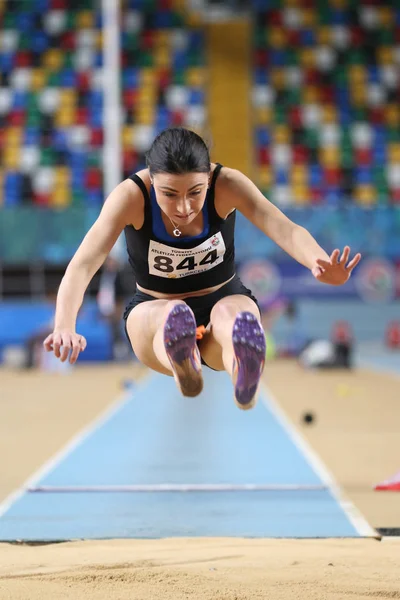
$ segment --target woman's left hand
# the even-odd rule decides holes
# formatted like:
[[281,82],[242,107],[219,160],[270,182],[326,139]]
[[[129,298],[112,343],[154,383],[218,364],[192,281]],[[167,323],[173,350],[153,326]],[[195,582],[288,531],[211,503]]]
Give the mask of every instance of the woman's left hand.
[[329,261],[321,259],[316,259],[316,264],[312,269],[312,273],[317,280],[327,284],[339,286],[347,282],[354,268],[357,266],[361,259],[361,254],[357,253],[352,260],[348,263],[350,252],[350,247],[346,246],[343,251],[341,258],[339,260],[340,250],[336,249],[332,253]]

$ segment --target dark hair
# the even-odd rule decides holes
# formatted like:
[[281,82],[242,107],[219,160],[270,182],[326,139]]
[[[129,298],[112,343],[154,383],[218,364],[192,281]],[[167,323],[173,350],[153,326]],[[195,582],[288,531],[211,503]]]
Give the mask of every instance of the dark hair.
[[155,139],[146,155],[146,163],[152,175],[159,173],[182,174],[190,172],[210,172],[211,168],[209,150],[205,142],[199,135],[192,131],[181,127],[172,127],[161,132]]

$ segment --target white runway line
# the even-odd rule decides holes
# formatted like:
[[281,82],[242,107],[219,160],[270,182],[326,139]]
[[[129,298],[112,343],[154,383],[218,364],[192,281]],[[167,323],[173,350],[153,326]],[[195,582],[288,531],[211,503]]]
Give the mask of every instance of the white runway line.
[[280,491],[285,492],[308,491],[324,491],[328,489],[326,485],[322,484],[312,484],[308,485],[292,484],[216,484],[209,483],[201,484],[175,484],[161,483],[158,484],[107,485],[73,486],[38,486],[29,488],[25,491],[32,493],[90,493],[94,492],[119,493],[129,492],[130,493],[153,492],[221,492],[262,491]]
[[[261,399],[284,429],[289,437],[306,459],[331,494],[340,506],[360,536],[367,537],[381,538],[378,532],[373,528],[369,524],[363,515],[345,495],[335,480],[332,474],[311,446],[291,422],[265,383],[262,381]],[[263,389],[266,393],[262,393]]]
[[73,438],[53,456],[47,461],[17,489],[5,498],[5,499],[0,505],[0,518],[13,506],[13,504],[18,500],[30,489],[37,487],[38,483],[53,470],[70,454],[91,435],[102,426],[124,407],[132,398],[133,390],[128,390],[120,396],[104,411],[80,431],[72,437]]

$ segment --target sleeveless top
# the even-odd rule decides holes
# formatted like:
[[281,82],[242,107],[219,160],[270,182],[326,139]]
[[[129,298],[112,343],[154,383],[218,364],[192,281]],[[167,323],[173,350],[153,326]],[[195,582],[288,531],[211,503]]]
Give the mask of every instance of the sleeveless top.
[[224,220],[217,213],[215,207],[215,183],[222,166],[217,162],[203,207],[203,232],[197,236],[173,237],[168,234],[161,217],[161,210],[157,202],[153,186],[150,195],[142,179],[134,173],[130,177],[140,188],[144,197],[144,224],[139,230],[130,225],[125,227],[125,235],[129,260],[134,272],[137,284],[147,289],[162,293],[178,294],[196,291],[221,284],[229,279],[235,274],[234,253],[234,240],[235,210]]

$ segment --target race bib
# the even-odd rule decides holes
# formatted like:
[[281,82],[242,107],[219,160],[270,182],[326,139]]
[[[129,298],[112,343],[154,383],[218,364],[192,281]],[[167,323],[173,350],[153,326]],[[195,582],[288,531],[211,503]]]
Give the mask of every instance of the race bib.
[[156,276],[171,279],[184,277],[201,273],[212,269],[222,262],[226,250],[224,241],[220,231],[217,234],[211,237],[195,248],[189,249],[184,249],[172,247],[152,240],[150,242],[148,255],[149,273]]

